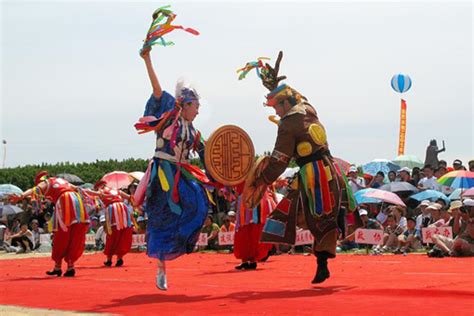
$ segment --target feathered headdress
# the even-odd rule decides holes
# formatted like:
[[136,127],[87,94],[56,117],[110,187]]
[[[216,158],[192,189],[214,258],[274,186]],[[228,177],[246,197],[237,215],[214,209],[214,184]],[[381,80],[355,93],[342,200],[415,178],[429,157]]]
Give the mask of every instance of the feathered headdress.
[[195,102],[199,104],[199,101],[200,97],[195,88],[190,85],[191,84],[186,83],[183,79],[179,79],[176,85],[175,93],[175,97],[178,103],[181,104],[189,103],[193,103]]
[[256,60],[258,61],[249,62],[242,68],[237,71],[242,73],[239,76],[239,80],[245,78],[249,71],[256,68],[257,76],[262,80],[262,84],[271,92],[265,96],[267,100],[263,105],[270,106],[274,106],[284,99],[294,98],[298,103],[302,97],[298,92],[286,84],[280,84],[281,81],[287,78],[286,76],[278,76],[281,61],[284,53],[280,50],[274,68],[267,63],[264,64],[262,60],[270,58],[261,57]]

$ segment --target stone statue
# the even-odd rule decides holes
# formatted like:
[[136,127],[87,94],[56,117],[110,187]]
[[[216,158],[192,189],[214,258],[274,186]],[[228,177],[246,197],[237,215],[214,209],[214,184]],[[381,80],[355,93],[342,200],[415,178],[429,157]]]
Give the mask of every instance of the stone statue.
[[444,140],[443,143],[443,148],[439,150],[437,144],[436,140],[432,140],[431,139],[430,144],[427,148],[426,152],[425,165],[431,165],[434,169],[438,168],[438,164],[439,162],[438,157],[438,153],[443,152],[446,150]]

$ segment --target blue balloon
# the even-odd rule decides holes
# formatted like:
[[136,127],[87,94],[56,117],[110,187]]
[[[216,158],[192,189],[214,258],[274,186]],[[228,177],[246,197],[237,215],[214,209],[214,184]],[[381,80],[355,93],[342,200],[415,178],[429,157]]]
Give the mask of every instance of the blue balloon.
[[403,93],[408,91],[411,87],[412,83],[411,79],[408,75],[402,74],[397,74],[392,77],[391,82],[392,89],[399,93]]

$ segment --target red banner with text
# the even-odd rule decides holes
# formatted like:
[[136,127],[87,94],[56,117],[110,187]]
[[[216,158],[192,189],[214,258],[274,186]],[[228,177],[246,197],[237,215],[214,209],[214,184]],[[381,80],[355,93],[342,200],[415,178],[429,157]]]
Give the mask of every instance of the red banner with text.
[[403,155],[405,151],[405,147],[406,129],[406,112],[407,108],[406,101],[402,99],[401,98],[401,102],[400,123],[399,144],[398,151],[398,155]]

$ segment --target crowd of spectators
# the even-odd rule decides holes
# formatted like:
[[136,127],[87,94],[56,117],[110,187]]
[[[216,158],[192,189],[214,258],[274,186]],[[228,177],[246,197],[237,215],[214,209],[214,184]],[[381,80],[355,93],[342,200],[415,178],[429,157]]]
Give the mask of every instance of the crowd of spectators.
[[[372,253],[377,254],[392,252],[396,254],[406,254],[411,251],[426,250],[429,257],[460,256],[474,256],[474,200],[460,197],[456,200],[439,198],[435,201],[424,200],[418,203],[408,197],[414,192],[396,192],[408,207],[379,204],[364,204],[358,205],[357,212],[347,215],[344,230],[348,234],[342,234],[338,246],[339,251],[345,251],[360,247],[368,247],[364,245],[356,245],[355,240],[355,228],[361,228],[383,230],[383,235],[382,245],[373,246]],[[452,188],[440,184],[437,180],[449,171],[456,170],[467,170],[458,158],[453,163],[452,167],[448,167],[445,161],[439,161],[438,167],[434,168],[429,165],[411,170],[405,167],[387,174],[388,182],[402,181],[410,183],[420,191],[433,190],[449,195],[453,192]],[[373,177],[367,175],[361,176],[359,171],[355,166],[351,166],[348,173],[348,180],[353,192],[368,188],[378,189],[385,184],[385,173],[380,171]],[[432,227],[452,227],[452,238],[438,234],[432,236],[433,243],[423,245],[422,234],[422,229]],[[474,160],[468,162],[469,171],[474,171]]]
[[[426,200],[416,204],[405,195],[399,196],[406,202],[407,207],[383,204],[360,204],[355,212],[343,212],[343,217],[340,222],[340,237],[338,243],[338,251],[347,251],[358,248],[367,248],[367,245],[358,245],[355,241],[355,229],[360,228],[373,229],[383,231],[382,244],[371,248],[373,255],[391,252],[398,254],[419,251],[427,251],[430,257],[457,256],[474,256],[474,201],[470,199],[447,201],[441,198],[435,201]],[[3,217],[0,221],[0,249],[20,253],[35,251],[49,251],[50,248],[41,246],[41,234],[50,234],[52,230],[50,220],[55,206],[47,201],[42,202],[37,212],[32,204],[26,198],[20,206],[26,211],[15,216]],[[429,189],[439,191],[448,194],[452,192],[451,188],[439,184],[436,180],[450,170],[466,170],[461,161],[455,160],[452,167],[447,167],[446,162],[440,161],[437,169],[427,165],[420,169],[403,168],[388,173],[378,172],[374,177],[362,176],[356,166],[351,166],[347,175],[348,181],[354,193],[365,188],[379,188],[388,182],[404,181],[411,184],[421,191]],[[207,235],[208,245],[200,249],[219,250],[232,250],[231,246],[220,246],[218,242],[218,232],[235,232],[237,200],[233,192],[226,189],[216,190],[212,191],[214,204],[210,204],[209,213],[203,226],[201,232]],[[95,211],[90,218],[90,225],[88,233],[94,235],[95,245],[87,245],[88,250],[103,250],[105,242],[105,217],[101,211]],[[432,236],[433,244],[423,244],[421,229],[428,227],[448,227],[452,228],[453,238],[437,235]],[[146,234],[146,214],[135,214],[134,234]],[[474,161],[469,161],[469,170],[474,172]],[[295,247],[282,247],[286,251],[295,252]],[[296,247],[296,251],[305,249],[302,247]]]

